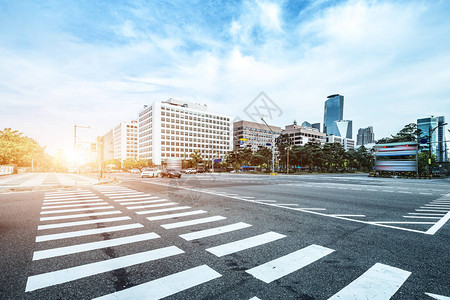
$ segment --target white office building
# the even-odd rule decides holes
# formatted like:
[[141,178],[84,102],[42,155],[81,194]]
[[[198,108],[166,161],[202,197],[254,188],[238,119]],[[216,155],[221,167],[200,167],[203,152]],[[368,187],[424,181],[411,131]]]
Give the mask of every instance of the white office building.
[[355,141],[352,139],[342,137],[333,135],[328,135],[326,138],[326,143],[338,143],[342,144],[344,149],[347,150],[351,149],[355,149]]
[[132,121],[130,122],[122,122],[114,128],[113,134],[114,148],[114,159],[119,159],[122,163],[126,158],[136,159],[138,156],[138,125],[137,121]]
[[226,115],[214,113],[208,111],[206,105],[197,104],[173,99],[165,101],[159,101],[150,106],[145,106],[139,113],[138,123],[139,131],[139,158],[152,160],[155,165],[161,165],[161,163],[170,159],[189,159],[192,152],[198,149],[204,160],[210,160],[218,158],[223,159],[228,151],[232,151],[232,130],[231,117]]

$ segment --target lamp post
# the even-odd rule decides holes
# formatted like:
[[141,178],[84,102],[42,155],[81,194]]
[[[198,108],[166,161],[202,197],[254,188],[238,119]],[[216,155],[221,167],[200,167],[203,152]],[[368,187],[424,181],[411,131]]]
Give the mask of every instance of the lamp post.
[[263,118],[261,116],[261,119],[269,129],[272,134],[272,172],[274,175],[275,156],[275,133],[273,131]]
[[428,137],[429,137],[428,141],[429,147],[428,151],[429,153],[428,165],[429,175],[431,179],[432,177],[431,160],[431,147],[432,143],[431,141],[432,137],[432,133],[438,128],[446,125],[449,123],[444,123],[437,126],[432,129],[431,130],[431,125],[429,128],[429,133]]

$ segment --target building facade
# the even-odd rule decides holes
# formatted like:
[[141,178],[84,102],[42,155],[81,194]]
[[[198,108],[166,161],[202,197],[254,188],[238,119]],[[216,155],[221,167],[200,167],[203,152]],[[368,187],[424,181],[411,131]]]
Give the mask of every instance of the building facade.
[[432,116],[433,117],[422,118],[417,120],[417,128],[422,131],[421,137],[427,138],[429,134],[429,130],[438,127],[431,135],[431,150],[432,154],[436,155],[438,162],[448,162],[448,148],[446,138],[446,126],[444,125],[445,121],[445,116],[440,116],[436,117]]
[[111,129],[104,135],[102,140],[103,154],[103,159],[106,160],[110,160],[114,159],[114,137],[113,130]]
[[355,149],[355,142],[353,139],[341,137],[339,136],[330,135],[326,137],[326,143],[338,143],[342,144],[344,149],[347,150],[351,149]]
[[366,128],[361,128],[358,130],[357,137],[357,145],[364,145],[371,144],[375,143],[375,137],[374,133],[373,128],[374,127],[370,126]]
[[338,94],[327,96],[327,100],[325,102],[324,113],[323,132],[327,135],[331,135],[339,136],[339,133],[336,122],[343,119],[344,97]]
[[338,136],[345,138],[352,139],[352,121],[350,120],[338,120],[340,121],[335,121],[335,122],[337,129]]
[[302,146],[306,144],[311,141],[312,142],[319,142],[322,144],[326,142],[326,134],[321,132],[315,128],[305,127],[294,124],[285,126],[285,129],[281,131],[281,134],[287,134],[291,142],[291,145],[295,145]]
[[226,115],[214,113],[208,111],[206,105],[197,104],[173,99],[155,102],[153,105],[146,106],[140,111],[138,120],[139,158],[150,160],[156,165],[160,165],[169,159],[189,159],[191,153],[197,150],[201,153],[203,159],[209,160],[217,158],[223,158],[227,152],[232,150],[232,136],[231,117]]
[[259,123],[241,120],[233,123],[233,132],[234,148],[236,149],[251,148],[255,152],[261,147],[271,147],[272,139],[272,135],[276,139],[281,133],[281,127],[269,125],[270,129],[276,134],[274,134],[270,131],[266,124],[261,124]]
[[320,123],[314,123],[312,124],[307,121],[304,121],[302,124],[303,127],[315,128],[319,130],[320,132]]
[[114,150],[113,157],[123,162],[126,158],[136,159],[138,156],[138,125],[137,121],[133,121],[129,122],[122,122],[114,128],[113,132]]

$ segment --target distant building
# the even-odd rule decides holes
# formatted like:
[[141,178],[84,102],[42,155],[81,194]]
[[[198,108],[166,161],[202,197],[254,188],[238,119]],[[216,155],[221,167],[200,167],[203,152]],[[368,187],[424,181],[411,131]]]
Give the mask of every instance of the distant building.
[[320,132],[320,123],[314,123],[312,124],[306,121],[305,120],[302,124],[303,127],[315,128],[319,130]]
[[327,96],[327,100],[325,102],[324,113],[323,132],[327,135],[331,135],[340,136],[337,126],[336,121],[342,120],[343,118],[344,97],[338,94]]
[[114,159],[118,159],[122,162],[128,158],[136,159],[138,155],[138,126],[137,121],[132,121],[130,122],[122,122],[114,128],[113,134],[114,144]]
[[335,121],[336,126],[338,130],[338,135],[345,138],[352,139],[352,121],[350,120],[338,120],[340,121]]
[[114,159],[114,138],[113,131],[111,128],[103,137],[103,159],[106,160],[110,160]]
[[326,143],[338,143],[342,144],[344,149],[347,150],[351,149],[355,149],[355,142],[353,139],[340,137],[339,136],[329,135],[326,138]]
[[429,134],[429,129],[433,129],[438,126],[440,126],[432,133],[431,138],[431,151],[437,158],[438,162],[448,162],[448,148],[446,140],[446,125],[442,126],[445,122],[445,116],[440,116],[436,117],[432,116],[433,117],[422,118],[417,120],[417,126],[422,132],[421,137],[427,138]]
[[302,146],[306,144],[311,141],[312,142],[318,142],[322,144],[326,142],[326,134],[319,131],[318,129],[309,127],[305,127],[294,124],[285,126],[285,129],[281,131],[281,134],[287,134],[290,140],[292,145]]
[[371,144],[375,143],[375,137],[372,126],[370,126],[366,128],[361,128],[358,130],[357,139],[357,145],[364,145]]
[[166,101],[159,101],[149,106],[145,106],[139,113],[139,157],[143,159],[151,159],[154,164],[159,165],[170,159],[182,159],[189,158],[190,154],[197,150],[201,153],[203,159],[210,160],[214,158],[223,158],[228,151],[232,150],[232,136],[231,117],[226,115],[209,112],[206,105],[199,104],[173,99],[172,98]]
[[[233,123],[234,137],[234,149],[252,148],[255,153],[260,147],[272,147],[267,144],[272,144],[272,133],[269,129],[266,124],[264,124],[253,122],[241,120]],[[276,139],[281,133],[281,128],[277,126],[269,125],[270,129],[275,133],[274,138]]]

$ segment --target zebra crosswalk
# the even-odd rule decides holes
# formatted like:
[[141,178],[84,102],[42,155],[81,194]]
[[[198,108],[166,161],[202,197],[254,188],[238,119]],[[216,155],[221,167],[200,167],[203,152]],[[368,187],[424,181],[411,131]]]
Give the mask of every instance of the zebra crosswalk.
[[[33,254],[33,263],[77,255],[102,249],[120,247],[124,249],[130,245],[153,245],[150,249],[146,247],[136,247],[133,253],[122,252],[121,255],[98,261],[77,261],[77,265],[53,269],[46,272],[31,274],[27,281],[25,291],[30,293],[125,268],[141,264],[151,264],[160,261],[167,262],[179,256],[190,262],[190,267],[175,270],[167,275],[153,278],[145,282],[104,295],[92,295],[98,299],[159,299],[180,293],[207,283],[227,280],[223,273],[223,269],[216,269],[222,257],[242,252],[251,253],[269,245],[275,245],[281,241],[288,240],[289,236],[273,231],[262,232],[249,223],[232,221],[225,216],[210,213],[206,210],[195,208],[149,194],[118,186],[97,186],[94,193],[88,189],[67,191],[49,192],[45,194],[36,241],[40,245]],[[268,285],[272,282],[288,276],[305,276],[303,269],[313,264],[321,267],[321,260],[325,257],[333,255],[337,250],[313,244],[279,256],[275,254],[263,262],[246,269],[245,273],[254,280]],[[330,299],[348,299],[348,295],[356,295],[354,299],[390,299],[409,277],[411,272],[376,262],[372,267],[346,286],[334,292]],[[183,247],[186,243],[191,244],[200,239],[207,239],[212,245],[202,250],[212,260],[210,265],[203,262],[196,266],[190,252]],[[179,238],[179,242],[167,241],[165,236],[171,232]],[[264,297],[249,294],[245,299],[264,299]],[[118,237],[110,236],[115,232],[121,233]],[[65,244],[57,244],[58,240],[64,240]],[[240,238],[236,238],[236,232],[241,232]],[[88,241],[81,237],[91,237]]]

